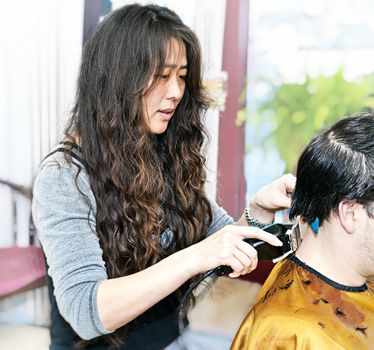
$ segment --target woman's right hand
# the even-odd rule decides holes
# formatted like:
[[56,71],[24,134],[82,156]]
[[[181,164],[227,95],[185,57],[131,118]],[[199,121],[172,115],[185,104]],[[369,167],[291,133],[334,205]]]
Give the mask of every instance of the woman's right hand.
[[230,266],[233,271],[228,277],[237,277],[248,273],[254,270],[257,266],[258,261],[257,256],[257,251],[249,244],[243,241],[244,238],[256,238],[275,246],[281,246],[282,242],[278,238],[271,234],[254,227],[227,225],[202,241],[188,248],[191,254],[193,270],[195,274],[202,273],[222,265]]

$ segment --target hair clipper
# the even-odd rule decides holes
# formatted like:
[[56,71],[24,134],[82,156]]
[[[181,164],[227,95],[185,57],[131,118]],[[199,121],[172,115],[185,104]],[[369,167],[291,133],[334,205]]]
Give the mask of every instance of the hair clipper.
[[[282,246],[274,246],[264,241],[253,238],[248,238],[244,239],[245,242],[252,245],[257,251],[259,261],[260,260],[272,260],[274,263],[281,260],[291,253],[295,251],[301,242],[300,228],[298,221],[294,225],[290,224],[283,224],[277,223],[271,224],[263,228],[263,230],[276,236],[283,244]],[[231,266],[220,266],[215,269],[216,276],[221,276],[226,275],[232,272]]]

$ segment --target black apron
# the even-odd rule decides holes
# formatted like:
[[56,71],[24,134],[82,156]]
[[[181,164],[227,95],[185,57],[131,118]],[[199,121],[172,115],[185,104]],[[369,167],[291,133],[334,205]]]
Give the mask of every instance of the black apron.
[[[129,329],[127,334],[123,338],[123,345],[118,349],[125,350],[158,350],[163,349],[178,337],[178,332],[176,318],[176,311],[178,307],[178,301],[173,296],[169,296],[158,303],[127,325]],[[77,342],[81,339],[60,314],[57,306],[55,297],[53,293],[53,284],[52,280],[48,275],[47,280],[49,294],[51,305],[51,322],[50,329],[51,341],[50,350],[71,350],[75,349],[94,350],[105,350],[110,349],[110,345],[103,337],[99,337],[92,340],[84,347],[77,347]]]

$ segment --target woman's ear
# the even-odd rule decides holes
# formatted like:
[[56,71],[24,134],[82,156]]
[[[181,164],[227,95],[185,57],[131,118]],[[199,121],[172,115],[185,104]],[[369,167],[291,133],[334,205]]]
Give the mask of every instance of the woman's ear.
[[355,231],[358,224],[358,221],[357,204],[353,202],[345,200],[343,200],[339,203],[338,208],[338,214],[340,222],[343,228],[350,234],[351,234]]

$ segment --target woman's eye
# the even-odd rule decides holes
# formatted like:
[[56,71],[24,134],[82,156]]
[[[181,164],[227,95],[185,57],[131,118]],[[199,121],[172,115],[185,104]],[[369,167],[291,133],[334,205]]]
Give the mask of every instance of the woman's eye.
[[180,79],[184,81],[186,80],[186,75],[183,75],[179,76]]

